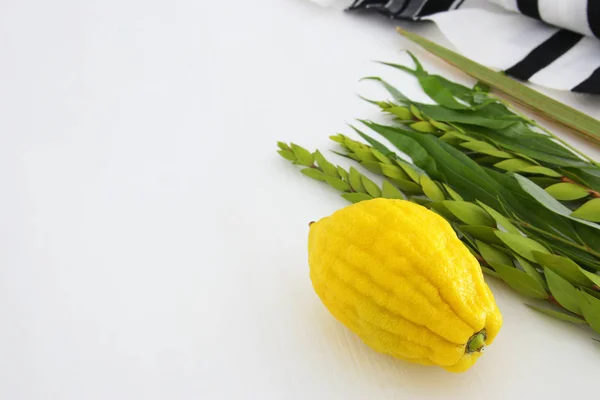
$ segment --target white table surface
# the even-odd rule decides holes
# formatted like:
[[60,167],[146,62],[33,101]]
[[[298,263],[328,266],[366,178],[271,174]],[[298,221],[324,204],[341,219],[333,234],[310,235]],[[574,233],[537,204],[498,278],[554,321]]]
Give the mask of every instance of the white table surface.
[[[275,153],[275,140],[295,141],[309,148],[333,148],[326,137],[339,131],[351,133],[345,124],[358,117],[374,118],[377,110],[357,98],[356,93],[372,93],[373,85],[357,82],[363,75],[382,74],[412,96],[424,98],[411,78],[373,64],[370,60],[407,61],[402,48],[413,48],[394,33],[392,23],[376,16],[357,16],[318,7],[303,0],[226,1],[72,0],[39,1],[7,0],[0,5],[0,183],[3,190],[0,202],[0,399],[105,399],[459,399],[590,398],[599,391],[600,347],[590,331],[541,316],[522,305],[525,300],[498,282],[490,282],[506,321],[500,336],[473,370],[459,375],[397,361],[370,350],[328,314],[310,287],[306,254],[307,224],[347,204],[335,192],[304,177]],[[580,96],[553,94],[600,118],[600,100]],[[430,69],[464,81],[470,80],[419,50],[415,51]],[[434,26],[403,24],[439,41]],[[597,158],[600,152],[575,137],[563,136]]]

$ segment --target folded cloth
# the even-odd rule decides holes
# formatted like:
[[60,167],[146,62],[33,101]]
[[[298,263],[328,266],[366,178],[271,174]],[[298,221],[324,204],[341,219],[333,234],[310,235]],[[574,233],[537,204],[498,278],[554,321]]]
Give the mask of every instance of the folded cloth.
[[[560,27],[589,36],[600,37],[600,1],[596,0],[485,0],[511,11],[520,13],[555,26]],[[349,6],[350,10],[366,9],[379,12],[394,18],[411,19],[416,20],[440,12],[456,9],[464,4],[466,0],[356,0]],[[332,2],[337,0],[317,0],[317,2]]]
[[439,13],[423,18],[434,21],[442,32],[459,52],[475,61],[506,73],[520,80],[526,81],[552,89],[595,94],[600,94],[600,40],[567,30],[557,28],[521,15],[503,12],[494,12],[473,8],[467,8],[454,11]]
[[417,20],[429,15],[458,8],[464,3],[464,0],[356,0],[350,5],[349,10],[359,10],[363,9],[378,12],[393,18]]
[[600,94],[600,39],[600,0],[312,0],[327,6],[347,7],[349,11],[368,11],[380,13],[392,18],[414,20],[430,20],[435,22],[444,34],[460,52],[476,61],[493,68],[499,69],[516,78],[554,89],[596,94]]
[[538,19],[555,26],[560,27],[589,36],[600,37],[600,1],[596,0],[489,0],[492,2],[512,11],[521,13],[530,17]]

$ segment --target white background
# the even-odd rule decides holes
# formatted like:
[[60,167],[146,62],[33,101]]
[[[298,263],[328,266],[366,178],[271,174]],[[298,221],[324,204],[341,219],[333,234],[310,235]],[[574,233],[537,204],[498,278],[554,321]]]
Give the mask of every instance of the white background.
[[[541,316],[521,305],[525,300],[498,282],[490,281],[506,322],[495,344],[471,371],[458,375],[394,360],[371,351],[330,316],[311,289],[306,258],[307,224],[347,204],[333,191],[304,177],[275,153],[275,140],[293,141],[310,148],[333,149],[326,137],[339,131],[351,133],[346,124],[358,117],[374,118],[377,111],[355,95],[372,92],[372,85],[357,82],[362,75],[381,74],[418,99],[424,98],[411,78],[373,64],[370,60],[408,62],[402,48],[413,48],[395,34],[392,22],[375,16],[358,16],[319,7],[302,0],[225,1],[87,0],[24,1],[6,0],[0,6],[0,310],[0,399],[431,399],[582,398],[597,393],[600,350],[590,331]],[[600,118],[599,100],[562,94],[558,97]],[[467,83],[471,81],[423,52],[415,50],[430,69]],[[433,26],[403,24],[409,28],[441,41]],[[563,136],[597,158],[600,152],[572,136]]]

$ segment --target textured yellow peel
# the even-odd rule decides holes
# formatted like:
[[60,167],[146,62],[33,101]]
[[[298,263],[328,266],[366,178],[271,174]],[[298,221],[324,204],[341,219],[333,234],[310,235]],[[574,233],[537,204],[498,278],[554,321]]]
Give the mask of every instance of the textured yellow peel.
[[404,200],[374,199],[349,206],[311,225],[309,237],[309,253],[310,275],[315,291],[332,314],[371,347],[378,351],[402,359],[427,365],[439,365],[450,371],[457,372],[465,371],[473,365],[481,353],[468,351],[466,346],[470,338],[482,330],[486,333],[485,345],[491,344],[502,324],[502,318],[491,293],[484,281],[479,264],[458,238],[446,220],[422,206]]

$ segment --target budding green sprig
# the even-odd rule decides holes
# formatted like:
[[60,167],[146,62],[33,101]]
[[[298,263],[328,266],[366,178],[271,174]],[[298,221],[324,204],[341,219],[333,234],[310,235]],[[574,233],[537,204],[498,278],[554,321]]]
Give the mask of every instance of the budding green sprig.
[[467,126],[438,121],[428,116],[424,110],[420,109],[418,104],[401,105],[384,101],[369,101],[375,104],[384,112],[395,117],[396,122],[412,130],[425,134],[433,134],[473,158],[480,164],[503,172],[523,174],[542,187],[555,199],[565,203],[572,211],[572,216],[594,222],[600,222],[600,199],[600,189],[596,190],[575,176],[566,176],[565,171],[541,160],[512,151],[497,143],[493,143],[483,138],[481,134],[474,134]]

